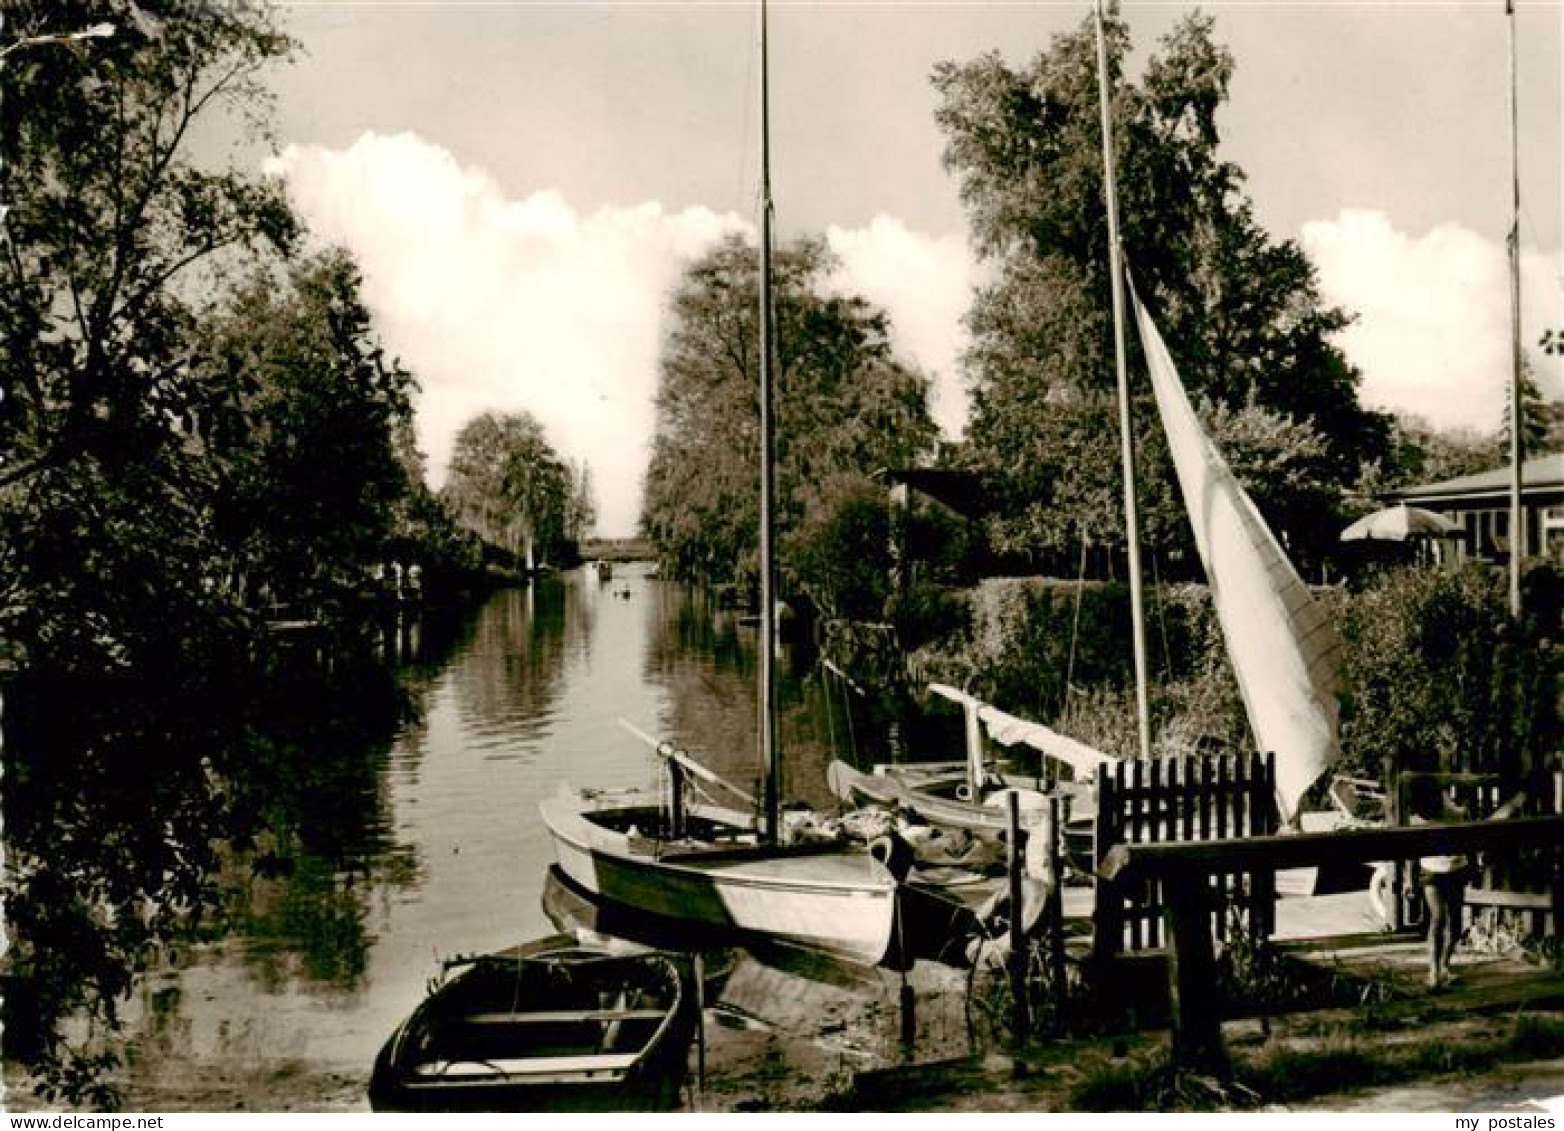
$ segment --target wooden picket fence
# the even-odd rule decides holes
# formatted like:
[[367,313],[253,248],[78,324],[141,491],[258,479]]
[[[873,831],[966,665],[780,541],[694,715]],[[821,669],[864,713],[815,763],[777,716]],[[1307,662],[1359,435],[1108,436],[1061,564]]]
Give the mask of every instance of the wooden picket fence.
[[[1117,844],[1242,838],[1276,833],[1278,827],[1274,755],[1255,753],[1247,755],[1208,755],[1120,762],[1100,767],[1097,773],[1098,814],[1095,841],[1096,864]],[[1098,883],[1094,909],[1095,950],[1098,958],[1164,947],[1162,893],[1158,883],[1140,884],[1131,889]],[[1233,909],[1239,911],[1251,929],[1266,937],[1274,927],[1275,875],[1213,875],[1212,928],[1218,938],[1225,937]]]

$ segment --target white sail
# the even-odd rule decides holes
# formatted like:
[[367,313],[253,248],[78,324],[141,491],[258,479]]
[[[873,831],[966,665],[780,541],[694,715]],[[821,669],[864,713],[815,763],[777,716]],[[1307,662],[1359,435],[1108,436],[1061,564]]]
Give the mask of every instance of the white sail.
[[1303,794],[1339,756],[1337,686],[1340,639],[1322,607],[1304,585],[1255,506],[1200,425],[1159,332],[1133,291],[1134,308],[1160,413],[1199,552],[1206,571],[1227,648],[1258,746],[1275,753],[1278,799],[1283,820],[1292,821]]

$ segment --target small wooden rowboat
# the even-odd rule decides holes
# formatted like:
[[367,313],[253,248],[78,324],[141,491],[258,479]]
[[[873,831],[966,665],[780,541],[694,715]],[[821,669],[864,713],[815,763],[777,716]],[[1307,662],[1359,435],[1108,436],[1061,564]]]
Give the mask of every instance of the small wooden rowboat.
[[681,964],[664,952],[617,953],[604,947],[581,945],[568,936],[554,936],[505,951],[447,964],[452,973],[393,1034],[376,1059],[368,1092],[376,1111],[424,1111],[655,1110],[676,1107],[695,1019],[692,993]]

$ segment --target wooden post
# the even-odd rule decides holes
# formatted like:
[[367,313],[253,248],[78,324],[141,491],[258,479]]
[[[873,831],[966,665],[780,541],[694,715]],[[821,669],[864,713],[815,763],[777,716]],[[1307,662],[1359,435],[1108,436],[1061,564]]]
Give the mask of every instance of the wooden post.
[[1167,872],[1163,881],[1163,913],[1166,933],[1174,1065],[1206,1074],[1225,1075],[1229,1067],[1222,1041],[1220,1014],[1213,1001],[1216,972],[1212,933],[1208,877],[1201,870],[1184,868]]
[[1062,906],[1062,871],[1060,865],[1061,808],[1059,798],[1055,796],[1049,798],[1047,827],[1037,832],[1046,832],[1046,867],[1049,886],[1048,905],[1045,912],[1048,934],[1049,961],[1053,995],[1055,1029],[1061,1027],[1068,1004],[1067,970],[1065,953]]
[[[1276,798],[1275,751],[1256,755],[1256,775],[1251,800],[1251,835],[1270,835],[1278,832],[1279,816]],[[1269,939],[1274,932],[1275,922],[1275,869],[1259,869],[1252,876],[1250,886],[1250,925],[1256,939]]]
[[696,1014],[697,1074],[696,1081],[696,1111],[700,1108],[704,1093],[706,1063],[704,960],[702,954],[697,951],[692,956],[694,991],[694,999]]
[[1094,961],[1100,965],[1119,953],[1122,941],[1122,925],[1119,916],[1121,901],[1119,885],[1101,878],[1101,869],[1109,851],[1124,839],[1118,818],[1122,805],[1115,781],[1115,773],[1123,774],[1123,762],[1114,766],[1100,765],[1096,771],[1097,812],[1094,821],[1094,862],[1095,888],[1093,908],[1094,931],[1093,946]]
[[670,819],[669,838],[675,840],[681,839],[685,832],[684,791],[684,769],[676,760],[669,758],[665,763],[667,771],[670,795]]
[[1554,939],[1564,938],[1564,850],[1555,847],[1551,854],[1552,875],[1550,881],[1552,928]]
[[[1406,902],[1411,897],[1412,881],[1412,868],[1418,867],[1410,860],[1398,860],[1390,872],[1390,930],[1399,931],[1406,929]],[[1395,781],[1387,794],[1390,810],[1387,814],[1391,824],[1406,824],[1406,811],[1408,804],[1406,793],[1406,770],[1395,775]]]
[[[1552,855],[1553,872],[1550,885],[1552,908],[1552,932],[1555,939],[1564,939],[1564,850],[1556,849]],[[1551,815],[1564,815],[1564,770],[1555,770],[1552,775]]]
[[1024,1041],[1028,1027],[1028,1015],[1025,989],[1026,951],[1023,929],[1023,897],[1022,874],[1025,859],[1020,846],[1021,829],[1018,790],[1007,790],[1009,838],[1008,876],[1010,904],[1009,931],[1010,941],[1009,970],[1012,994],[1012,1036],[1015,1047],[1019,1049]]
[[[1239,766],[1239,757],[1220,755],[1216,759],[1216,784],[1214,798],[1213,835],[1219,839],[1235,839],[1242,834],[1235,824],[1234,805],[1237,773]],[[1225,937],[1226,925],[1226,910],[1229,905],[1229,891],[1232,878],[1220,872],[1209,880],[1216,888],[1218,898],[1215,902],[1212,926],[1219,937]],[[1201,894],[1206,907],[1213,908],[1210,889]]]
[[[1132,843],[1139,843],[1152,839],[1146,835],[1145,807],[1146,801],[1146,761],[1136,760],[1128,764],[1127,816],[1124,833]],[[1146,917],[1144,904],[1137,904],[1128,912],[1129,928],[1129,945],[1132,951],[1141,951],[1146,945],[1146,937],[1149,927]],[[1121,902],[1118,907],[1123,908],[1126,904]]]

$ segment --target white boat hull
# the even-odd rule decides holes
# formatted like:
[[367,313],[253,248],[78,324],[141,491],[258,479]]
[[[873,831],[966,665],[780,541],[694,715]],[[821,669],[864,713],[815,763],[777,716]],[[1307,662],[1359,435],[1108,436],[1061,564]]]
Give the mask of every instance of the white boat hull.
[[872,966],[884,958],[892,945],[898,886],[881,865],[865,852],[843,850],[798,854],[782,849],[739,849],[715,859],[681,862],[677,856],[660,856],[649,847],[633,845],[630,836],[590,820],[591,804],[579,796],[564,796],[542,802],[541,813],[551,834],[559,867],[577,885],[602,899],[662,917],[754,935]]

